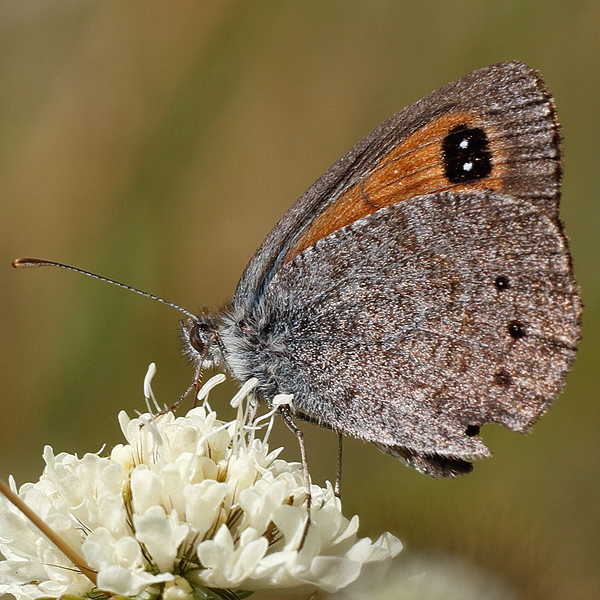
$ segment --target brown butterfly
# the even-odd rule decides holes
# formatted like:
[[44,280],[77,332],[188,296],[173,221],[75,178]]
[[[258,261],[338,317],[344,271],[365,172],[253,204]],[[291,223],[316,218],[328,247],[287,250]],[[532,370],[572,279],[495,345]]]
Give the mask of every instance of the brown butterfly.
[[471,471],[470,460],[490,455],[478,434],[481,425],[495,422],[524,433],[560,393],[575,356],[580,333],[581,304],[572,270],[568,244],[558,217],[561,154],[559,128],[553,99],[538,73],[520,62],[507,62],[481,69],[452,82],[400,112],[371,132],[316,181],[274,227],[248,264],[228,309],[187,321],[183,326],[187,352],[198,365],[226,367],[241,383],[254,376],[260,381],[254,393],[267,400],[279,393],[294,394],[291,412],[338,432],[369,441],[418,470],[438,478]]
[[[274,227],[246,267],[230,306],[218,314],[197,317],[180,308],[190,318],[182,325],[187,352],[201,373],[203,367],[226,367],[241,383],[257,377],[256,395],[268,401],[278,393],[293,394],[293,405],[279,408],[287,424],[302,439],[291,415],[370,442],[421,472],[440,478],[471,471],[471,460],[490,455],[478,434],[483,424],[494,423],[525,433],[559,395],[575,357],[580,333],[581,300],[573,275],[567,240],[558,217],[562,166],[559,127],[553,99],[537,72],[518,62],[507,62],[477,70],[449,84],[393,116],[364,138],[315,182]],[[57,264],[35,259],[19,259],[14,266]],[[306,490],[309,475],[301,442]]]

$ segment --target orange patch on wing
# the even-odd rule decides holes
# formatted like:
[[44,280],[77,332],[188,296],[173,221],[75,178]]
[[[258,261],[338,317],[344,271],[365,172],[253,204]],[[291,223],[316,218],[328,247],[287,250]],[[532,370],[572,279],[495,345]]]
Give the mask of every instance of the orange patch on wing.
[[489,176],[476,182],[464,184],[452,184],[446,179],[442,153],[442,143],[449,131],[460,124],[485,128],[475,113],[457,111],[446,114],[420,128],[392,149],[358,182],[348,189],[318,214],[304,233],[297,239],[288,252],[284,262],[289,261],[320,239],[357,220],[382,208],[420,195],[445,191],[482,191],[488,189],[501,190],[504,167],[500,149],[488,130],[488,137],[492,154],[493,168]]

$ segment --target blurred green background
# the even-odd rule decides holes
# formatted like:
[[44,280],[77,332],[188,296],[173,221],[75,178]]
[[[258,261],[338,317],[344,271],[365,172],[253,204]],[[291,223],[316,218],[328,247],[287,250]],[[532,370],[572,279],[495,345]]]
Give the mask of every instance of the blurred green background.
[[[473,475],[453,481],[431,481],[355,439],[346,442],[343,496],[346,514],[360,514],[362,534],[374,536],[388,529],[401,539],[410,553],[442,553],[463,558],[505,581],[520,599],[568,600],[600,598],[600,413],[598,400],[600,193],[600,3],[596,1],[477,0],[444,2],[330,0],[326,1],[168,1],[3,0],[0,6],[0,380],[2,387],[0,475],[14,474],[18,484],[39,478],[43,445],[81,454],[121,442],[115,414],[143,409],[142,383],[148,362],[158,363],[155,391],[162,402],[171,403],[188,384],[193,372],[179,353],[178,314],[163,306],[74,274],[49,269],[14,271],[9,264],[17,256],[38,256],[77,265],[158,294],[193,311],[221,306],[231,298],[238,278],[257,245],[290,205],[324,170],[381,121],[432,90],[478,67],[517,58],[540,70],[556,98],[564,133],[565,165],[562,216],[571,239],[576,272],[586,306],[580,354],[564,394],[528,437],[489,426],[482,432],[495,457],[477,464]],[[335,477],[336,441],[334,434],[306,426],[311,474],[318,483]],[[286,458],[297,458],[297,445],[280,424],[274,444],[286,443]]]

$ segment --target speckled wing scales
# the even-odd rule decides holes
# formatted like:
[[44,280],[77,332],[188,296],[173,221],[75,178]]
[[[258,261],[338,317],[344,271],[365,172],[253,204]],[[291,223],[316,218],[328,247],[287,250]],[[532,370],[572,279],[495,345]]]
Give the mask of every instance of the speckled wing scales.
[[572,273],[567,245],[559,225],[529,202],[490,190],[476,193],[444,193],[421,196],[382,208],[322,239],[281,267],[267,288],[264,305],[275,311],[266,318],[283,326],[286,332],[282,354],[262,356],[280,391],[294,392],[297,409],[310,415],[326,426],[371,442],[414,467],[433,476],[449,476],[470,470],[469,460],[489,454],[481,439],[473,435],[483,423],[497,423],[524,433],[559,394],[573,360],[579,335],[580,303]]

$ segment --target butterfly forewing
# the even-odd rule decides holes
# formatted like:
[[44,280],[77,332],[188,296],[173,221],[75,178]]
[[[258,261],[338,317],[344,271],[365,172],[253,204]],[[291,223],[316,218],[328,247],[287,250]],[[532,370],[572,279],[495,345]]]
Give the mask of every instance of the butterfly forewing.
[[553,100],[538,72],[519,62],[507,62],[479,69],[447,85],[401,111],[383,123],[364,138],[317,180],[284,216],[269,234],[248,265],[238,285],[234,299],[234,306],[248,306],[258,301],[280,265],[317,241],[338,229],[383,207],[425,194],[446,191],[465,192],[492,189],[530,200],[552,217],[557,218],[561,172],[561,156],[559,127]]

